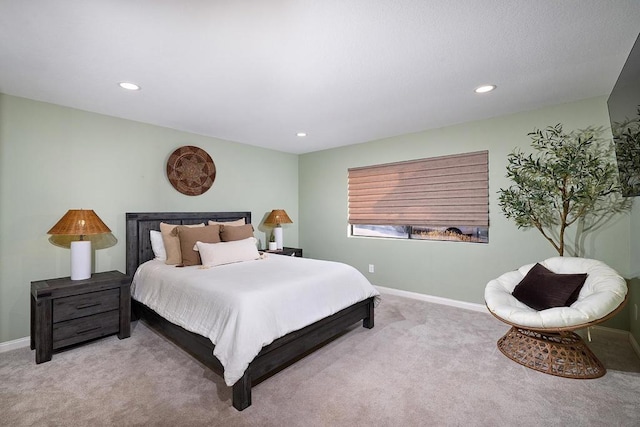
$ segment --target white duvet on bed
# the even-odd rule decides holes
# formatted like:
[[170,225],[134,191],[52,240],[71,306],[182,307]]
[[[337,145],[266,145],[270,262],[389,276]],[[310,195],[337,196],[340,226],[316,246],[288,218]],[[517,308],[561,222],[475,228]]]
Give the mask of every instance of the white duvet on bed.
[[353,267],[340,263],[268,254],[264,259],[254,260],[208,268],[200,266],[176,267],[154,259],[142,264],[135,273],[131,289],[133,298],[149,307],[171,322],[188,330],[209,338],[215,345],[214,354],[224,367],[224,378],[227,385],[231,386],[243,375],[249,364],[260,351],[262,347],[291,332],[302,328],[358,302],[379,294],[363,275]]

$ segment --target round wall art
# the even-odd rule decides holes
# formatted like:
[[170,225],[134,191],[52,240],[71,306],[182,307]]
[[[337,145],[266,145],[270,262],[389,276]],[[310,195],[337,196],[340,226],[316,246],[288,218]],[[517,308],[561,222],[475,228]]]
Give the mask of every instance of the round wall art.
[[167,177],[174,188],[181,193],[191,196],[201,195],[211,187],[216,177],[216,170],[215,165],[211,157],[203,149],[193,146],[184,146],[175,150],[171,155],[167,163]]

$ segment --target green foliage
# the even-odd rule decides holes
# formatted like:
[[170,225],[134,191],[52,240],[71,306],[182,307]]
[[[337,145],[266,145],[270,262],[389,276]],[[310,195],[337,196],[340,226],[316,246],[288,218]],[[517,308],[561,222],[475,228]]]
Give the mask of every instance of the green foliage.
[[635,196],[640,195],[640,105],[637,111],[637,117],[619,122],[615,122],[612,127],[613,134],[619,171],[620,183],[623,195],[628,196]]
[[591,127],[577,132],[564,133],[561,124],[541,130],[537,129],[528,134],[532,140],[531,144],[536,154],[525,154],[517,149],[508,156],[507,177],[514,183],[510,187],[499,191],[499,205],[507,218],[514,220],[518,228],[537,228],[562,257],[565,247],[565,229],[580,220],[588,224],[587,229],[612,214],[628,209],[630,202],[621,197],[617,176],[617,169],[612,160],[613,156],[610,144],[605,144],[601,138],[602,128]]

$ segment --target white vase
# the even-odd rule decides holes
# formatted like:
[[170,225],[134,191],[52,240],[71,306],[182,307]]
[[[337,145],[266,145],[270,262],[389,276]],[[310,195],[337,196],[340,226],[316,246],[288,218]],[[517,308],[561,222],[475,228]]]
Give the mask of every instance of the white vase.
[[268,250],[273,251],[277,250],[277,243],[275,242],[269,242],[268,249]]

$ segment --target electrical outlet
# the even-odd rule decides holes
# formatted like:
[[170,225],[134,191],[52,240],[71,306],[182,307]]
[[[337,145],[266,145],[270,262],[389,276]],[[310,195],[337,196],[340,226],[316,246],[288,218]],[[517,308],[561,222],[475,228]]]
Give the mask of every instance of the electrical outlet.
[[375,272],[375,268],[374,264],[369,264],[369,268],[368,269],[369,273],[373,273]]

